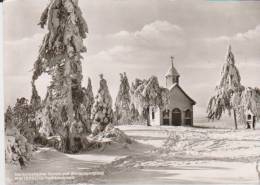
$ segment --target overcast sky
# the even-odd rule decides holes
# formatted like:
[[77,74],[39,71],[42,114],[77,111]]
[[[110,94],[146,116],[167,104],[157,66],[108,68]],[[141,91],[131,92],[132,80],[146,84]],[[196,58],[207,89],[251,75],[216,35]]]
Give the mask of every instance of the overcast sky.
[[[165,74],[170,66],[170,56],[174,55],[176,68],[181,75],[180,84],[183,88],[197,103],[195,110],[195,116],[205,115],[205,109],[208,100],[220,78],[221,67],[225,61],[226,51],[229,43],[231,43],[238,67],[242,77],[242,83],[246,86],[260,87],[260,1],[221,1],[189,0],[79,0],[81,9],[89,27],[90,32],[85,42],[88,52],[84,54],[83,67],[84,78],[83,85],[87,87],[87,78],[91,77],[95,95],[99,79],[98,74],[103,73],[108,82],[113,99],[115,99],[119,86],[119,72],[127,72],[130,82],[137,78],[147,78],[153,75],[157,75],[161,85],[165,85]],[[4,4],[4,49],[5,59],[4,64],[5,90],[5,107],[10,104],[15,104],[16,98],[22,96],[30,98],[31,92],[30,84],[33,64],[37,57],[38,50],[44,35],[47,31],[37,26],[41,13],[48,4],[48,0],[7,0]],[[37,81],[37,87],[41,96],[45,95],[49,77],[45,75]]]

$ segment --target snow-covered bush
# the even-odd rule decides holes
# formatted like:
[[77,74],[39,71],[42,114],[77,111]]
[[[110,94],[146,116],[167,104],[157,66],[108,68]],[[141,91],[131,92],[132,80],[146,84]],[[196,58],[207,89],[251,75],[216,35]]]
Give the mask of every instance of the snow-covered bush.
[[99,134],[94,137],[95,141],[105,142],[108,141],[112,141],[117,143],[126,144],[130,144],[134,141],[122,131],[120,129],[116,128],[111,124],[108,124],[104,131],[99,133]]
[[33,147],[27,140],[24,136],[20,134],[19,130],[17,129],[15,125],[12,121],[12,119],[6,118],[6,121],[9,123],[6,123],[5,134],[5,161],[9,164],[21,165],[21,168],[25,166],[27,162],[31,159],[32,155]]

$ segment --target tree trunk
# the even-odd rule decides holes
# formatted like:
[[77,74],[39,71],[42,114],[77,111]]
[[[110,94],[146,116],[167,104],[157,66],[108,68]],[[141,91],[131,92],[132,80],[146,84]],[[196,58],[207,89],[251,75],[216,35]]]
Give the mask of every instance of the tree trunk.
[[151,126],[150,121],[149,107],[147,108],[146,108],[145,112],[146,110],[146,112],[147,126]]
[[238,128],[237,123],[236,111],[233,109],[234,118],[235,128],[236,130]]
[[67,109],[68,125],[66,125],[66,130],[67,134],[66,139],[66,146],[65,150],[68,150],[65,152],[71,152],[71,150],[73,146],[73,139],[70,132],[71,123],[73,122],[74,118],[73,102],[72,99],[72,81],[70,76],[72,72],[71,67],[71,61],[67,58],[66,57],[65,66],[65,74],[66,80],[67,92],[67,96],[65,100],[66,101]]

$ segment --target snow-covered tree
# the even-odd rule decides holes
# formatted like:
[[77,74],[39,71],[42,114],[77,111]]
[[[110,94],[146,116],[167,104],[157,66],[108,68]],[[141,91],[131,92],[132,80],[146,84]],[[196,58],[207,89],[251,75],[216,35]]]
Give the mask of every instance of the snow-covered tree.
[[13,109],[13,120],[15,124],[19,129],[20,125],[22,128],[22,125],[27,123],[29,119],[29,115],[28,113],[30,112],[30,108],[28,102],[28,100],[26,98],[22,97],[23,98],[18,98]]
[[243,105],[244,110],[251,110],[254,115],[258,117],[260,116],[260,114],[258,106],[260,102],[260,90],[257,88],[252,88],[248,87],[242,92],[241,101],[241,105]]
[[234,115],[235,128],[237,129],[237,113],[236,109],[232,104],[232,96],[236,96],[236,97],[240,96],[240,95],[244,88],[241,84],[241,78],[238,70],[236,66],[235,65],[235,59],[234,55],[231,50],[231,46],[229,46],[225,64],[224,65],[222,69],[221,76],[220,84],[216,87],[216,94],[210,98],[210,100],[208,104],[208,118],[213,120],[216,119],[220,119],[222,115],[222,114],[226,109],[230,115],[232,110]]
[[53,128],[51,124],[53,123],[51,119],[50,111],[48,107],[47,106],[43,106],[43,108],[42,108],[37,111],[36,110],[35,117],[36,127],[38,132],[40,136],[44,137],[48,137],[54,135],[54,133]]
[[84,95],[83,99],[83,103],[81,105],[80,109],[81,113],[80,114],[80,118],[84,125],[84,132],[88,133],[87,134],[91,133],[91,127],[92,123],[91,116],[91,112],[94,102],[94,97],[92,89],[91,79],[89,77],[88,80],[88,85],[86,89],[84,87],[83,89]]
[[87,111],[88,114],[91,115],[91,111],[95,100],[94,99],[94,95],[93,93],[91,80],[89,77],[88,81],[88,85],[87,88],[85,92],[85,98],[86,98],[84,102],[86,103]]
[[41,98],[38,94],[36,87],[34,83],[32,83],[32,93],[31,97],[30,104],[34,110],[35,111],[41,107]]
[[100,76],[100,86],[97,94],[95,98],[95,102],[93,106],[92,113],[92,118],[96,126],[93,132],[93,135],[96,135],[101,132],[104,131],[107,125],[112,123],[114,121],[113,120],[112,99],[107,85],[107,81],[104,79],[102,73]]
[[36,130],[36,127],[34,119],[34,111],[31,105],[29,104],[27,99],[23,97],[22,98],[18,98],[16,103],[13,109],[12,120],[12,121],[15,126],[24,137],[26,137],[29,142],[32,144],[37,132]]
[[86,48],[83,43],[83,39],[86,38],[86,33],[88,32],[88,28],[78,4],[78,0],[51,0],[49,4],[42,14],[39,25],[43,28],[47,25],[48,32],[45,36],[41,45],[38,58],[34,65],[34,71],[32,79],[32,83],[34,83],[42,73],[46,72],[53,78],[47,91],[47,95],[43,103],[45,115],[49,117],[44,120],[50,121],[54,134],[61,136],[61,144],[60,149],[64,152],[77,152],[82,146],[84,131],[82,122],[80,119],[81,115],[86,113],[80,110],[83,101],[84,95],[81,85],[82,78],[81,53],[86,52]]
[[13,123],[11,121],[11,124],[7,124],[5,131],[5,161],[10,164],[20,165],[21,167],[22,169],[32,157],[33,146],[31,145],[23,135],[21,135],[19,131]]
[[130,108],[130,117],[131,123],[133,123],[137,122],[139,118],[139,114],[138,109],[137,111],[133,103],[131,103]]
[[[19,166],[24,167],[29,160],[31,159],[33,146],[28,142],[28,139],[21,134],[20,131],[21,130],[24,134],[29,131],[27,126],[29,125],[28,118],[28,112],[29,114],[27,102],[25,98],[20,98],[22,99],[18,99],[13,112],[12,108],[9,106],[7,109],[5,113],[5,161],[10,164],[21,165]],[[30,134],[26,134],[27,137],[32,135],[33,130],[31,130]],[[21,129],[17,129],[16,124]],[[29,139],[31,139],[30,136]]]
[[260,104],[260,91],[258,88],[254,88],[248,87],[244,90],[238,93],[234,93],[234,94],[232,97],[232,102],[233,108],[237,111],[239,120],[243,123],[246,124],[246,113],[250,111],[258,118],[260,117],[260,111],[258,107]]
[[131,89],[132,97],[132,101],[135,107],[138,111],[140,116],[141,115],[147,122],[148,127],[150,125],[149,114],[149,107],[152,106],[164,107],[165,106],[169,103],[169,93],[168,89],[160,87],[159,84],[157,77],[153,76],[148,79],[149,80],[144,80],[142,81],[138,79],[135,80],[135,83],[133,83]]
[[120,84],[119,91],[116,98],[115,105],[115,121],[119,124],[128,124],[131,122],[130,115],[130,103],[131,99],[130,94],[130,88],[127,76],[126,77],[126,73],[122,74],[120,74]]
[[36,135],[36,129],[34,119],[34,112],[31,105],[29,104],[27,99],[23,98],[19,98],[16,103],[13,109],[9,105],[5,113],[5,161],[10,164],[20,165],[22,169],[32,157],[32,152],[33,148],[32,144]]
[[8,107],[4,115],[5,123],[5,130],[6,128],[6,127],[12,123],[13,117],[13,112],[11,106],[8,106]]

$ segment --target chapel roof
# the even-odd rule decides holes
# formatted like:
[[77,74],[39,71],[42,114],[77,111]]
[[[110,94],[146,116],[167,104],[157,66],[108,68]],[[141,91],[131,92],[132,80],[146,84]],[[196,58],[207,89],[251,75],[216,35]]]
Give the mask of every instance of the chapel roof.
[[194,105],[197,103],[189,96],[187,94],[179,85],[178,83],[176,83],[172,84],[169,88],[169,91],[173,90],[175,88],[181,89],[180,90],[192,103]]

